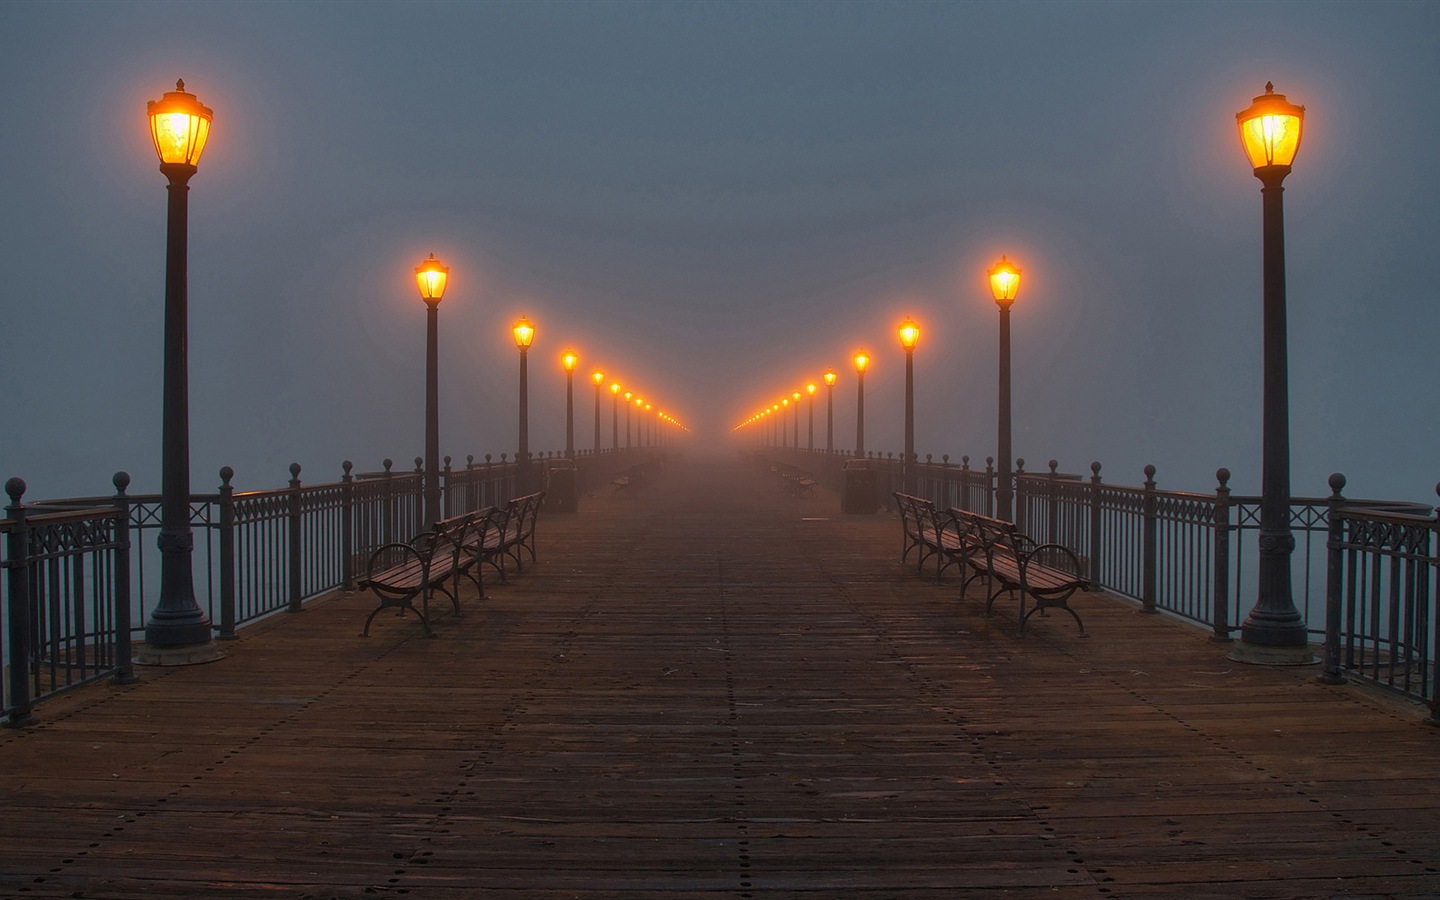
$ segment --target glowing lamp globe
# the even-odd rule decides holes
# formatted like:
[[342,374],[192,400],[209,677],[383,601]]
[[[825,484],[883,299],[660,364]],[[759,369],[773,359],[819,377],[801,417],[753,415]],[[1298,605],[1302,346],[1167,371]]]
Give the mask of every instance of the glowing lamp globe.
[[1242,147],[1257,176],[1264,170],[1273,170],[1282,176],[1288,172],[1297,154],[1300,144],[1305,107],[1289,103],[1283,94],[1274,93],[1273,84],[1267,82],[1264,94],[1254,98],[1251,106],[1236,115]]
[[904,350],[908,352],[913,350],[918,342],[919,332],[918,326],[911,318],[907,317],[900,327],[898,333]]
[[147,102],[147,110],[153,143],[162,166],[173,165],[196,167],[206,145],[213,115],[212,110],[202,105],[194,95],[184,91],[184,80],[176,80],[176,91],[166,92],[160,100]]
[[431,252],[428,259],[415,269],[417,284],[422,299],[427,302],[437,302],[441,300],[446,288],[448,276],[448,268],[440,263]]
[[566,351],[561,357],[562,366],[567,373],[573,372],[578,361],[578,356],[572,351]]
[[866,353],[860,352],[854,357],[854,361],[857,372],[862,374],[868,366],[869,358]]
[[826,385],[832,387],[836,382],[839,376],[832,370],[827,370],[823,377],[823,379]]
[[1001,259],[996,266],[987,271],[992,293],[996,303],[1005,306],[1011,305],[1016,298],[1020,281],[1021,271],[1010,263],[1003,254]]
[[524,350],[528,349],[533,341],[535,329],[523,315],[515,324],[512,330],[517,348]]

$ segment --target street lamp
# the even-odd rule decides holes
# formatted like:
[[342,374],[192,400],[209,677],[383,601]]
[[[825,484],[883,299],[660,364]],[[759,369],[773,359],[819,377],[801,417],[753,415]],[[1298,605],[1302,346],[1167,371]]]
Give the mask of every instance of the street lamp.
[[1002,255],[1001,260],[987,272],[993,297],[999,309],[999,339],[998,470],[996,487],[997,517],[1009,522],[1012,517],[1013,486],[1012,482],[1010,340],[1010,309],[1017,295],[1021,272]]
[[188,180],[194,175],[208,139],[213,113],[177,80],[176,89],[147,104],[152,140],[168,184],[163,366],[162,457],[162,521],[157,543],[162,557],[160,594],[144,628],[147,647],[138,654],[141,664],[174,665],[209,661],[220,656],[213,644],[211,622],[196,601],[192,574],[193,536],[190,525],[188,386]]
[[815,448],[814,445],[814,396],[817,390],[817,385],[812,382],[806,385],[806,391],[809,396],[807,437],[808,451],[813,453]]
[[781,397],[781,417],[780,421],[781,443],[782,449],[789,446],[788,442],[789,438],[786,426],[786,418],[790,405],[790,399],[787,397]]
[[618,399],[621,386],[617,383],[610,384],[610,391],[612,395],[612,451],[619,451],[618,428]]
[[898,331],[906,361],[905,374],[904,447],[901,471],[902,490],[906,493],[913,494],[915,489],[914,460],[914,397],[913,374],[913,352],[918,342],[919,328],[908,315]]
[[[648,414],[644,419],[647,439],[647,446],[653,446],[655,442],[655,432],[653,420]],[[652,404],[646,403],[644,407],[647,414],[651,412],[652,408]]]
[[792,407],[792,448],[798,451],[799,447],[798,435],[799,429],[800,399],[801,395],[799,391],[793,391],[791,395]]
[[601,430],[600,411],[601,391],[605,375],[599,371],[595,371],[591,375],[595,390],[594,435],[594,453],[597,455],[601,453]]
[[[638,449],[644,447],[643,438],[643,419],[639,415],[639,411],[643,409],[643,399],[637,395],[634,400],[635,418],[635,447]],[[629,413],[627,410],[627,424],[629,420]]]
[[868,366],[869,358],[865,352],[861,351],[855,355],[854,362],[857,374],[857,437],[854,454],[858,457],[864,457],[864,372]]
[[448,268],[441,264],[432,253],[414,270],[420,295],[427,307],[425,464],[424,487],[425,523],[427,528],[442,518],[441,511],[439,473],[438,400],[438,307],[447,286]]
[[563,353],[561,357],[562,366],[566,374],[566,458],[573,459],[575,454],[574,445],[574,436],[573,381],[573,372],[579,358],[572,349]]
[[522,491],[530,491],[530,469],[528,423],[528,383],[527,364],[528,350],[533,341],[535,329],[523,315],[513,326],[512,331],[519,354],[519,443],[517,463],[517,481]]
[[824,382],[827,388],[827,416],[826,439],[826,451],[829,455],[834,453],[833,418],[833,389],[839,375],[831,369],[827,369],[823,377]]
[[626,433],[626,438],[625,447],[627,451],[632,448],[631,437],[631,411],[630,404],[634,395],[632,391],[627,391],[623,395],[625,400],[627,412]]
[[1286,293],[1282,187],[1299,149],[1305,108],[1291,104],[1267,82],[1264,94],[1254,98],[1251,106],[1236,115],[1242,145],[1256,177],[1262,182],[1263,245],[1263,388],[1262,489],[1259,540],[1257,602],[1241,626],[1241,639],[1230,655],[1240,661],[1277,664],[1303,664],[1311,662],[1306,624],[1293,602],[1291,579],[1291,559],[1295,544],[1290,525],[1290,483]]

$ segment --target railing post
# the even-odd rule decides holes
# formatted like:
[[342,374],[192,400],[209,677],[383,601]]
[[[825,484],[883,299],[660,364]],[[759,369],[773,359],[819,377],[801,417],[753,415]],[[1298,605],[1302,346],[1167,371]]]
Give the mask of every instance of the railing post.
[[466,512],[475,512],[481,507],[476,484],[474,454],[467,454],[466,461],[465,487],[466,499]]
[[986,494],[983,514],[993,517],[995,512],[996,496],[997,485],[995,480],[994,457],[986,456]]
[[235,555],[235,522],[232,479],[235,471],[226,465],[219,470],[221,481],[219,492],[219,551],[220,581],[220,615],[219,632],[215,637],[220,640],[232,640],[236,638],[236,578]]
[[292,477],[289,483],[290,494],[289,499],[289,612],[297,612],[301,611],[303,547],[303,530],[301,500],[300,464],[292,463],[289,468]]
[[1101,569],[1102,559],[1102,538],[1103,518],[1101,465],[1100,461],[1091,461],[1091,475],[1089,558],[1089,578],[1093,590],[1098,591],[1102,589]]
[[1142,611],[1149,613],[1156,613],[1157,575],[1157,532],[1158,526],[1156,513],[1155,480],[1156,466],[1147,464],[1143,470],[1146,476],[1142,505]]
[[452,509],[455,503],[451,500],[452,460],[451,456],[447,455],[443,457],[441,500],[441,518],[445,519],[457,514],[457,510]]
[[21,501],[27,484],[18,477],[6,481],[5,489],[10,498],[6,512],[13,525],[7,535],[7,558],[10,599],[8,622],[9,672],[9,709],[3,724],[12,727],[22,727],[34,723],[29,679],[33,652],[31,605],[29,535],[25,509]]
[[1230,560],[1230,494],[1228,483],[1231,474],[1229,470],[1222,467],[1216,471],[1217,487],[1213,520],[1214,566],[1212,581],[1212,642],[1231,642],[1229,590]]
[[113,475],[112,482],[117,491],[113,501],[118,513],[115,538],[116,551],[114,571],[115,670],[109,680],[115,684],[128,684],[139,680],[134,672],[132,662],[130,558],[130,502],[125,492],[131,480],[128,473],[121,471]]
[[1014,462],[1013,478],[1011,492],[1013,506],[1011,514],[1017,530],[1022,534],[1026,534],[1028,526],[1026,511],[1028,495],[1025,489],[1024,471],[1025,459],[1017,458]]
[[[1328,531],[1326,577],[1326,615],[1322,667],[1318,680],[1331,684],[1343,684],[1340,661],[1340,634],[1342,615],[1344,564],[1343,556],[1344,526],[1342,511],[1344,500],[1342,492],[1347,480],[1341,473],[1334,473],[1328,478],[1332,493],[1327,502]],[[1432,695],[1430,721],[1435,722],[1435,701]]]
[[342,462],[341,499],[341,548],[342,558],[341,563],[342,589],[347,592],[354,590],[354,499],[353,464],[349,459]]
[[1056,543],[1062,541],[1058,526],[1059,505],[1058,498],[1058,460],[1052,459],[1048,462],[1049,469],[1047,480],[1047,537],[1045,543]]
[[414,519],[417,524],[414,530],[415,532],[428,531],[432,528],[434,523],[425,521],[425,501],[423,485],[425,470],[423,457],[416,456],[415,461],[415,468],[414,473],[417,477],[417,483],[419,487],[415,495],[415,512]]
[[389,458],[384,458],[383,466],[381,525],[382,532],[379,544],[387,544],[393,542],[396,525],[395,520],[398,514],[394,500],[393,471],[392,473],[393,460]]

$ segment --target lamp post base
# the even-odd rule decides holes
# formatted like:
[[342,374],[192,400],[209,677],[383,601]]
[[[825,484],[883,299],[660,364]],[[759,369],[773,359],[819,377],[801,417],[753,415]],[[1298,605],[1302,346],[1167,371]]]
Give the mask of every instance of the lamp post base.
[[134,665],[168,667],[203,664],[223,658],[225,654],[218,649],[212,639],[201,643],[178,645],[160,645],[142,644],[133,660]]
[[1234,643],[1227,657],[1234,661],[1254,665],[1279,666],[1302,666],[1315,664],[1321,662],[1308,644],[1288,645],[1282,646],[1252,643],[1242,639]]

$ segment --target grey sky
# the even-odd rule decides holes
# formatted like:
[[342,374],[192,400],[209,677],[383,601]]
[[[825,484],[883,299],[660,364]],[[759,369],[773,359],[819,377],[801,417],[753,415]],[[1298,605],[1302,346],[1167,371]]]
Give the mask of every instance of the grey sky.
[[[1037,469],[1053,456],[1070,472],[1102,460],[1107,479],[1134,484],[1152,462],[1164,487],[1212,490],[1215,467],[1230,467],[1238,490],[1259,489],[1260,191],[1239,150],[1233,118],[1267,82],[1308,109],[1305,142],[1286,191],[1295,493],[1323,493],[1328,472],[1345,471],[1355,494],[1427,500],[1440,473],[1433,382],[1440,104],[1440,3],[630,3],[23,3],[0,2],[0,304],[0,477],[25,476],[36,497],[107,492],[112,471],[129,469],[139,490],[158,490],[165,189],[146,132],[143,108],[180,78],[216,114],[212,142],[191,185],[190,250],[192,477],[200,490],[228,463],[244,489],[280,485],[297,460],[307,481],[332,480],[346,457],[367,469],[422,453],[424,314],[410,272],[431,251],[452,267],[441,315],[442,454],[514,452],[516,355],[507,327],[522,312],[539,328],[532,356],[532,448],[563,446],[563,378],[556,358],[565,347],[717,438],[762,404],[836,367],[837,443],[854,444],[852,350],[867,347],[867,445],[898,451],[902,358],[893,328],[908,313],[920,321],[918,451],[983,457],[994,452],[996,315],[982,273],[1003,252],[1026,272],[1014,315],[1016,453]],[[577,379],[579,444],[589,446],[591,394]]]

